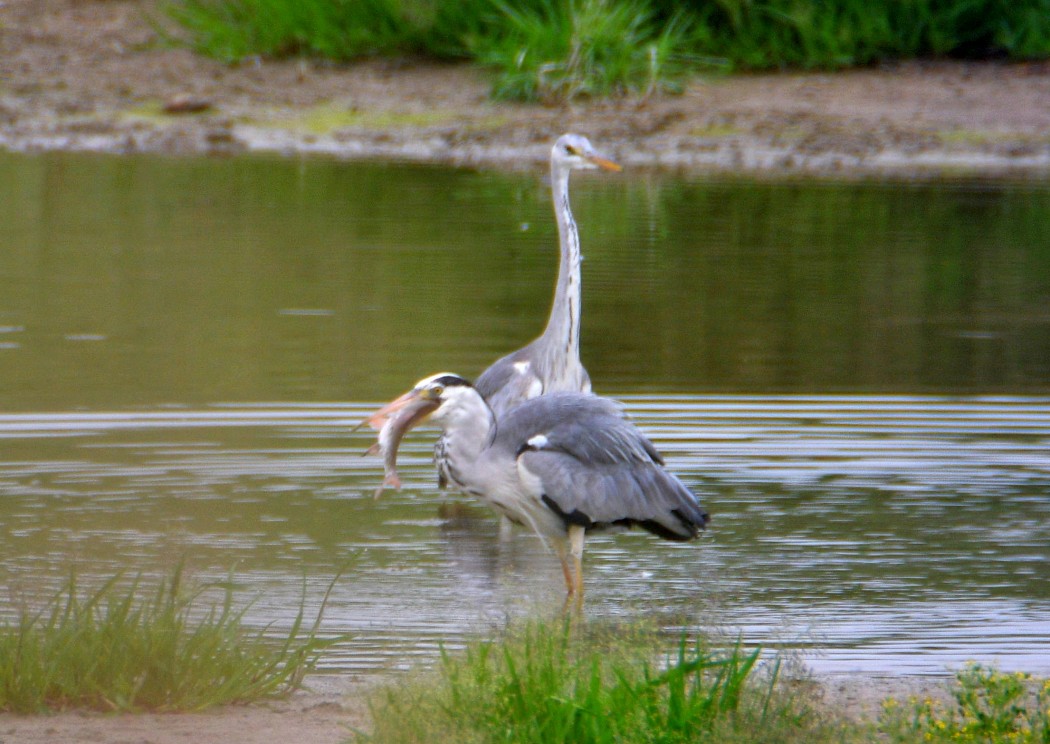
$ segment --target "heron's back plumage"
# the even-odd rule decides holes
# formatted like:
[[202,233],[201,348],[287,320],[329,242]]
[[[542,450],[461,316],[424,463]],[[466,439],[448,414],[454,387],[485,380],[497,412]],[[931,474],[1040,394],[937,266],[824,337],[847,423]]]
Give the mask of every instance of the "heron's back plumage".
[[556,393],[524,403],[498,422],[493,449],[512,450],[525,482],[535,485],[544,504],[568,524],[579,524],[588,530],[637,525],[667,539],[687,540],[696,536],[709,520],[694,494],[675,476],[663,468],[663,462],[652,443],[622,416],[620,408],[612,400],[584,394]]
[[501,358],[482,373],[473,385],[490,406],[498,419],[527,400],[555,392],[590,392],[590,379],[577,354],[552,355],[542,353],[544,345],[538,341]]

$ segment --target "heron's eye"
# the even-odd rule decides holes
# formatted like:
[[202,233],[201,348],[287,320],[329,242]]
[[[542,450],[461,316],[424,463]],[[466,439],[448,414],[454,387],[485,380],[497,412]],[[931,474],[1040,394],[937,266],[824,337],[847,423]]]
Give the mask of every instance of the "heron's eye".
[[567,154],[572,155],[577,155],[579,154],[576,148],[570,145],[566,145],[565,148]]
[[431,388],[431,392],[434,397],[440,397],[444,391],[444,387],[440,385],[436,385]]

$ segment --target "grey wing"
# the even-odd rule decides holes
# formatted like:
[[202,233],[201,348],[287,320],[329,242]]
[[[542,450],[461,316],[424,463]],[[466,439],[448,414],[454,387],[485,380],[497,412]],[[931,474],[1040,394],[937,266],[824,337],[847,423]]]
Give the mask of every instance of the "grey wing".
[[626,420],[621,405],[614,400],[585,393],[555,392],[531,401],[527,405],[517,408],[500,423],[497,438],[517,453],[527,448],[566,452],[582,462],[589,464],[608,464],[633,460],[653,462],[662,465],[662,459],[651,442]]
[[675,476],[664,469],[653,445],[632,426],[617,416],[598,414],[588,418],[564,421],[543,433],[532,436],[518,454],[518,467],[539,487],[544,503],[567,521],[591,529],[617,525],[638,525],[666,539],[684,540],[693,539],[709,520],[695,495]]
[[527,358],[522,358],[516,353],[501,358],[482,373],[474,383],[474,387],[488,403],[498,418],[508,411],[516,407],[526,400],[537,397],[544,392],[544,384]]

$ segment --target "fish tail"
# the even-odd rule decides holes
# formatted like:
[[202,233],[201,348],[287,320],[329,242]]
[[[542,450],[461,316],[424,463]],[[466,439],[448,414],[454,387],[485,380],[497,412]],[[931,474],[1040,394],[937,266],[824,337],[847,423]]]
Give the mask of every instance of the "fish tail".
[[386,487],[390,486],[396,489],[400,489],[402,484],[400,479],[397,473],[388,473],[374,493],[374,499],[378,499]]

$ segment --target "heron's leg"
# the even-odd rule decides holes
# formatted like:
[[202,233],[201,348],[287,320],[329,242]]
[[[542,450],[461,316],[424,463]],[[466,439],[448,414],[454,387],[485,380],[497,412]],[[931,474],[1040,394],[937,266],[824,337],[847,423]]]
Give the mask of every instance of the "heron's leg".
[[499,541],[501,544],[505,544],[513,539],[514,526],[510,519],[505,516],[501,516],[499,524]]
[[585,530],[582,526],[573,524],[569,526],[568,531],[570,550],[573,560],[575,575],[575,593],[578,600],[582,600],[584,588],[583,577],[583,567],[582,562],[585,534]]
[[560,561],[567,590],[567,596],[570,597],[574,594],[575,588],[575,584],[573,576],[569,566],[567,541],[559,538],[552,540],[553,545]]

